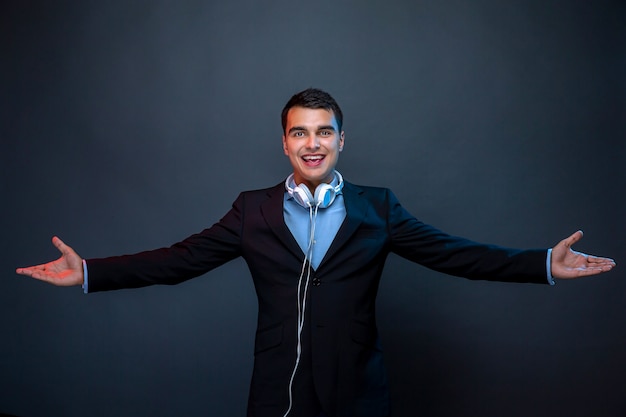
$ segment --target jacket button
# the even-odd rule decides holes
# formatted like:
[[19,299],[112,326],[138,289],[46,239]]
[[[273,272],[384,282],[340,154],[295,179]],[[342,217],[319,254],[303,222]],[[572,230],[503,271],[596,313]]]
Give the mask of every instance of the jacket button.
[[314,280],[312,281],[314,286],[319,286],[321,284],[321,280],[320,279],[316,277],[316,278],[312,279]]

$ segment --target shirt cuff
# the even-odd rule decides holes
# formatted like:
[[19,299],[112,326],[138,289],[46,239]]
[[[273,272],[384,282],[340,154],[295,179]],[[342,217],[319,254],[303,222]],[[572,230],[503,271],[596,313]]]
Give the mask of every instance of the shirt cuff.
[[86,261],[83,258],[82,262],[83,268],[83,273],[84,279],[82,287],[83,289],[84,294],[87,294],[88,292],[88,273]]
[[547,280],[550,286],[551,285],[555,285],[555,282],[553,277],[551,273],[551,260],[552,248],[551,248],[547,250],[546,263]]

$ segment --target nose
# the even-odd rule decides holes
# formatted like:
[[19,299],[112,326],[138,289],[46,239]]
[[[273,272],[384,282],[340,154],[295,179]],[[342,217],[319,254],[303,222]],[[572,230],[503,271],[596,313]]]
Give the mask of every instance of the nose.
[[319,139],[316,134],[311,134],[307,139],[306,145],[307,149],[317,149],[321,146],[320,145]]

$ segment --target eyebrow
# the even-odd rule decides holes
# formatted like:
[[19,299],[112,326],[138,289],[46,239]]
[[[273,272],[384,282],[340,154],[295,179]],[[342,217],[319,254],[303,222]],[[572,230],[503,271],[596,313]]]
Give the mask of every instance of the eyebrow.
[[[335,127],[332,125],[321,125],[316,128],[316,130],[329,130],[336,131]],[[305,127],[299,126],[295,126],[291,128],[290,128],[288,133],[290,133],[298,131],[305,131],[306,133],[307,129]]]

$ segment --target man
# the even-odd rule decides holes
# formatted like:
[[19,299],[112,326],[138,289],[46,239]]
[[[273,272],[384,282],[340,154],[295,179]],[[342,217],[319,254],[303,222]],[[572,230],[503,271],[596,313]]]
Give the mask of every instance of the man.
[[226,216],[213,226],[170,247],[131,255],[84,261],[57,237],[52,240],[63,256],[47,264],[17,269],[18,273],[59,285],[84,285],[86,292],[139,287],[154,284],[175,284],[202,274],[241,255],[251,270],[259,302],[258,327],[255,342],[255,360],[247,414],[256,417],[292,416],[383,417],[389,415],[388,391],[374,312],[375,299],[385,259],[390,252],[444,273],[470,278],[514,282],[553,283],[553,278],[571,278],[592,275],[611,270],[616,265],[613,260],[574,252],[570,247],[583,236],[578,231],[549,250],[516,250],[481,244],[448,235],[419,221],[404,210],[389,189],[359,186],[344,181],[335,168],[345,142],[341,110],[333,98],[322,90],[308,89],[293,96],[282,111],[283,148],[293,167],[293,174],[274,187],[241,193]]

